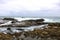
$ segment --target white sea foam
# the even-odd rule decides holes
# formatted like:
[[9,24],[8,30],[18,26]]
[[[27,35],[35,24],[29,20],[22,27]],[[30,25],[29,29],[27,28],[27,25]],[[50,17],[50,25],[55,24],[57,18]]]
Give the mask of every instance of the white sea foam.
[[44,18],[45,21],[43,22],[51,22],[55,23],[56,22],[60,23],[60,19],[52,19]]
[[27,20],[31,20],[32,19],[33,20],[40,19],[42,18],[14,18],[17,19],[19,21]]
[[9,22],[1,24],[0,25],[0,26],[5,25],[10,25],[12,21],[9,21]]
[[45,21],[43,22],[56,22],[51,19],[44,18]]

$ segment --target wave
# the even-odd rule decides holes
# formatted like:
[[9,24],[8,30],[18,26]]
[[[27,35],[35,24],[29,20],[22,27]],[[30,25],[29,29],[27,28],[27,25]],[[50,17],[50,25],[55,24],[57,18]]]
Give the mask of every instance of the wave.
[[0,26],[5,25],[10,25],[12,21],[9,21],[9,22],[2,24],[0,24]]
[[14,18],[17,19],[18,21],[29,20],[33,20],[40,19],[42,18]]

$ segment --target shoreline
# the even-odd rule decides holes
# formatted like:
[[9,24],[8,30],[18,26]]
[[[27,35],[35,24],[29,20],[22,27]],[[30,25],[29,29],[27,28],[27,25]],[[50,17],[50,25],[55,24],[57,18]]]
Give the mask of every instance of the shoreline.
[[[3,38],[0,38],[1,39],[12,40],[14,37],[15,35],[16,40],[18,39],[21,40],[19,39],[23,40],[21,39],[25,40],[29,39],[30,38],[30,40],[33,39],[31,40],[50,40],[48,39],[53,40],[59,40],[60,38],[60,27],[56,26],[48,26],[48,28],[40,29],[36,29],[32,31],[25,31],[17,33],[17,32],[13,34],[9,34],[8,32],[8,34],[0,33],[1,36],[0,37],[1,37]],[[7,37],[4,37],[5,35]],[[36,38],[37,39],[35,39],[35,38]],[[4,36],[3,36],[3,35],[4,35]],[[29,37],[29,38],[28,38],[28,37]]]
[[[57,22],[56,23],[51,23],[51,22],[43,22],[43,20],[39,19],[39,20],[25,20],[25,21],[21,21],[21,22],[17,21],[15,19],[10,19],[9,17],[8,20],[13,20],[13,23],[10,22],[12,25],[9,24],[9,25],[3,25],[3,26],[0,26],[0,30],[2,28],[3,31],[3,28],[9,28],[8,30],[6,29],[7,32],[4,31],[4,32],[0,32],[0,40],[59,40],[60,39],[60,23]],[[13,29],[14,27],[16,27],[16,29],[17,29],[22,32],[15,32],[13,33],[13,32],[11,32],[12,30],[11,29]],[[19,29],[19,28],[24,27],[24,28],[27,27],[26,30],[28,27],[29,31],[24,31],[24,29]],[[34,28],[34,30],[31,31],[29,27],[36,27],[36,28]],[[46,27],[45,24],[49,24]],[[14,24],[15,26],[12,26]],[[43,27],[41,25],[44,25]],[[13,27],[10,29],[10,27]],[[23,23],[25,23],[24,25]],[[17,23],[19,23],[17,24]],[[37,28],[37,27],[39,27]],[[16,23],[16,24],[15,24]],[[21,26],[20,26],[21,25]],[[40,26],[39,26],[40,25]],[[41,26],[41,27],[40,27]],[[32,29],[32,28],[31,28]],[[22,31],[21,31],[22,30]],[[5,34],[6,33],[6,34]]]

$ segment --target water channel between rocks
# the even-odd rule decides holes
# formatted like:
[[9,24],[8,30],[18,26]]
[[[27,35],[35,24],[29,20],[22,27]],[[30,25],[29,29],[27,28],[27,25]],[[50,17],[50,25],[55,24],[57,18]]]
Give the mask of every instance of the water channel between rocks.
[[12,33],[13,32],[17,32],[28,31],[33,31],[35,29],[43,29],[43,27],[47,27],[48,25],[49,24],[46,24],[42,25],[35,26],[25,27],[0,27],[0,32],[7,32],[8,31],[7,28],[11,28]]

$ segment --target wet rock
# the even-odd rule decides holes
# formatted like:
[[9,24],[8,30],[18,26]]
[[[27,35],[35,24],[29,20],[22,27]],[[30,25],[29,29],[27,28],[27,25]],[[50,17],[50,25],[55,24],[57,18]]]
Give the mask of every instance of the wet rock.
[[9,27],[11,26],[12,27],[21,27],[32,26],[37,25],[41,25],[44,20],[45,19],[40,19],[34,20],[30,20],[18,21],[16,19],[12,18],[5,18],[2,20],[7,20],[12,21],[11,24],[11,25],[6,24],[8,25],[3,25],[0,27],[6,27],[4,26]]
[[[12,20],[12,25],[9,26],[16,27],[25,27],[37,25],[42,25],[41,24],[42,23],[44,19],[38,19],[36,20],[26,20],[19,22],[15,22],[15,24]],[[40,24],[39,24],[39,23],[40,23]]]
[[2,20],[16,20],[13,18],[5,18]]
[[39,19],[35,20],[25,20],[20,22],[19,25],[17,22],[17,26],[32,26],[37,25],[41,25],[41,23],[45,20],[43,19]]
[[11,23],[14,23],[18,21],[19,20],[17,20],[13,18],[5,18],[2,20],[8,20],[13,22]]
[[[28,39],[31,38],[32,40],[35,40],[36,39],[36,40],[40,40],[41,39],[41,40],[59,40],[60,39],[60,27],[57,26],[50,26],[48,25],[49,27],[48,28],[44,28],[44,29],[36,29],[32,31],[26,31],[26,32],[23,32],[24,33],[20,32],[20,33],[18,33],[17,32],[13,34],[3,34],[3,33],[0,33],[0,38],[3,40],[3,39],[6,39],[7,40],[9,39],[11,40],[13,38],[14,35],[17,40],[22,40],[23,39],[25,40],[25,39]],[[8,29],[9,31],[10,29]],[[20,30],[20,29],[17,29]],[[4,35],[6,35],[4,36]],[[30,37],[28,38],[28,37]],[[1,36],[2,35],[2,36]],[[6,36],[7,36],[7,37]],[[2,38],[1,38],[2,37]]]

